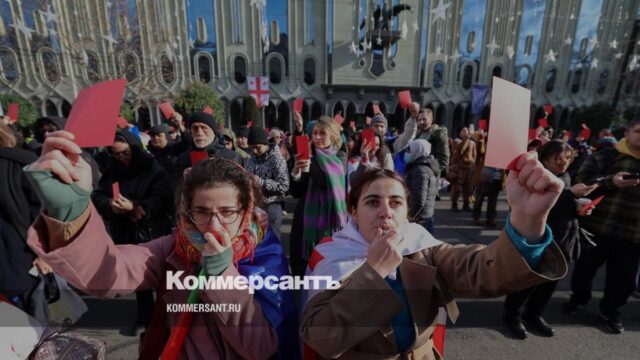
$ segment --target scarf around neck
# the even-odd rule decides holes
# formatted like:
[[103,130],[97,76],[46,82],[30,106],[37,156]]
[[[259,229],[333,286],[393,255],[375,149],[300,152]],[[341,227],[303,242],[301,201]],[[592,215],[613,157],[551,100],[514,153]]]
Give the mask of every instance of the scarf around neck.
[[346,174],[342,161],[337,155],[337,150],[331,147],[324,149],[315,148],[316,161],[322,171],[326,176],[327,182],[327,188],[323,190],[314,185],[314,180],[310,178],[305,198],[305,205],[303,221],[304,226],[303,235],[303,250],[302,257],[307,261],[317,242],[322,238],[326,236],[330,236],[334,231],[341,229],[346,222],[347,218],[345,179]]
[[[329,276],[335,281],[341,281],[350,275],[366,262],[370,244],[359,231],[354,221],[350,217],[343,229],[333,234],[331,238],[323,239],[316,247],[312,256],[317,262],[309,261],[309,269],[312,276]],[[404,231],[402,239],[399,243],[401,255],[406,256],[443,243],[436,239],[422,226],[414,223],[408,223]],[[326,289],[311,289],[305,297],[306,301]],[[396,280],[396,271],[388,275],[391,280]],[[326,282],[319,282],[322,287]]]

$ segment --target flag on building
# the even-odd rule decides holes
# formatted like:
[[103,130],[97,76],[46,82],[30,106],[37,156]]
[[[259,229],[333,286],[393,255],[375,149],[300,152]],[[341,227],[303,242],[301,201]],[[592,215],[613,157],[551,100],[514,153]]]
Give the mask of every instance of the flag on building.
[[267,106],[269,102],[269,82],[268,77],[264,76],[248,76],[248,88],[249,94],[255,98],[258,107]]

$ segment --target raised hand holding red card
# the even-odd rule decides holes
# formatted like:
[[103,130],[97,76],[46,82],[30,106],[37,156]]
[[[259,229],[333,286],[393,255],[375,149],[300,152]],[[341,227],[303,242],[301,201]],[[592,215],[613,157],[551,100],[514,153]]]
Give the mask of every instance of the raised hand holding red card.
[[169,120],[175,112],[175,111],[170,103],[166,102],[164,102],[160,104],[159,107],[165,118],[165,119]]
[[108,146],[112,145],[115,137],[116,125],[126,85],[126,80],[118,79],[99,83],[91,87],[81,90],[74,103],[65,126],[65,130],[70,132],[75,135],[75,143],[81,147],[91,147]]
[[300,98],[298,98],[294,100],[293,107],[293,111],[298,113],[302,113],[304,100]]

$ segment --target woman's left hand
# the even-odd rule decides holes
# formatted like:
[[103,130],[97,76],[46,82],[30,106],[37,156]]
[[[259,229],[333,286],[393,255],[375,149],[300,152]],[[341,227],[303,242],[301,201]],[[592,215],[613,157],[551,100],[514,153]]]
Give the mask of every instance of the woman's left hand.
[[549,171],[538,161],[536,152],[529,152],[524,154],[518,159],[515,169],[510,172],[507,178],[506,190],[508,202],[511,208],[511,225],[523,236],[529,240],[539,239],[544,233],[548,213],[554,205],[564,187],[564,183]]

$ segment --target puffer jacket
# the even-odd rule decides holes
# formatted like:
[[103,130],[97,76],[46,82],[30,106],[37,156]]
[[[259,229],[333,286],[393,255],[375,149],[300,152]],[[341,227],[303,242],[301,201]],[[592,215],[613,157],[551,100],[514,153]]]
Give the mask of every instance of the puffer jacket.
[[404,177],[410,192],[410,217],[413,221],[422,222],[429,218],[433,217],[435,206],[435,198],[438,190],[437,175],[439,172],[439,164],[436,158],[432,155],[420,157],[407,165]]

